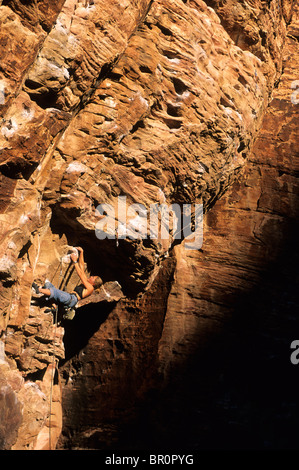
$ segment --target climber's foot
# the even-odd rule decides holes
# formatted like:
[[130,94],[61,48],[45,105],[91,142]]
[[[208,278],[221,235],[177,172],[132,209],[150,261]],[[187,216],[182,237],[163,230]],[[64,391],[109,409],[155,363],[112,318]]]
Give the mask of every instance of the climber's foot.
[[39,290],[39,289],[38,285],[34,282],[32,284],[32,288],[35,293],[37,294],[41,294]]

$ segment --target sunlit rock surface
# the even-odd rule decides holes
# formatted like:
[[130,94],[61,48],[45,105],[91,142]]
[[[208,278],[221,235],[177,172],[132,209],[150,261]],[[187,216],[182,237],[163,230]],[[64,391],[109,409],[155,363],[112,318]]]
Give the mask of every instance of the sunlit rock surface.
[[[234,366],[223,375],[228,359],[236,358],[245,329],[251,332],[246,341],[276,333],[280,320],[285,322],[276,344],[288,347],[293,318],[293,250],[298,203],[296,186],[297,118],[298,22],[293,2],[233,1],[78,1],[26,3],[14,0],[0,2],[0,107],[2,120],[0,130],[1,209],[0,280],[0,420],[0,447],[4,449],[107,448],[117,445],[137,446],[166,445],[211,448],[215,422],[220,417],[223,432],[227,418],[236,423],[224,447],[244,444],[285,447],[284,438],[269,435],[271,413],[279,414],[276,402],[266,409],[260,438],[253,442],[257,421],[249,421],[251,398],[233,399],[227,389]],[[183,240],[164,240],[117,238],[123,223],[119,217],[109,239],[99,240],[94,233],[101,217],[96,209],[103,202],[116,209],[120,196],[126,197],[126,204],[140,203],[148,210],[152,204],[204,204],[204,243],[200,250],[185,250]],[[105,285],[78,308],[73,321],[64,321],[38,299],[32,300],[31,281],[48,279],[59,287],[71,290],[79,282],[71,266],[63,261],[68,246],[80,245],[84,248],[87,272],[102,276]],[[232,344],[219,364],[210,352],[219,337],[220,345]],[[253,330],[249,315],[264,325]],[[279,298],[280,312],[273,313],[270,307]],[[272,346],[270,339],[263,358],[271,356]],[[283,282],[277,284],[276,270],[284,273]],[[212,421],[215,402],[220,414]],[[147,423],[146,434],[140,433],[140,424]],[[244,312],[244,294],[251,299]],[[260,305],[256,300],[259,291],[264,292]],[[253,365],[248,374],[254,383]],[[239,417],[232,416],[232,409],[240,411]]]

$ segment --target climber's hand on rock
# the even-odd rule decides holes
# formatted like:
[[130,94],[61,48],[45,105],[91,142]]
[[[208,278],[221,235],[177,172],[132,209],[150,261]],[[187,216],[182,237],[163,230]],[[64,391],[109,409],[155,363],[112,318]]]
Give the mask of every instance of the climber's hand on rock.
[[77,254],[73,253],[70,255],[71,260],[75,263],[76,261],[77,263],[78,258]]

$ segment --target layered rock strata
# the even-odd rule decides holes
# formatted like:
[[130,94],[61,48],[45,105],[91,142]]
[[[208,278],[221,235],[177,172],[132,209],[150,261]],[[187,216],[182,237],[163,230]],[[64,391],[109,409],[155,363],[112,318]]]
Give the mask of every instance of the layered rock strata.
[[[263,121],[262,128],[250,154],[241,180],[235,182],[225,195],[208,213],[205,220],[204,243],[201,251],[185,250],[183,244],[176,246],[157,277],[155,283],[138,304],[122,300],[97,332],[92,335],[87,347],[76,356],[77,373],[71,360],[63,366],[65,407],[75,399],[81,405],[76,409],[77,423],[72,413],[67,417],[60,445],[67,447],[112,448],[153,449],[292,449],[297,448],[296,427],[298,408],[296,393],[298,383],[296,367],[290,363],[291,343],[296,338],[298,294],[297,276],[298,252],[296,245],[298,225],[298,103],[293,85],[298,66],[298,15],[288,30],[288,38],[284,53],[283,73]],[[145,329],[140,345],[139,324]],[[85,399],[86,389],[93,392]],[[142,351],[148,340],[151,346]],[[105,402],[105,407],[94,405]]]

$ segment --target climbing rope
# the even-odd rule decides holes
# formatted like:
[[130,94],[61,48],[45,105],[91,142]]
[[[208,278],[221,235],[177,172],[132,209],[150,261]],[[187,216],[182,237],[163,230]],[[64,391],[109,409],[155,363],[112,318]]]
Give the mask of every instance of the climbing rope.
[[[57,329],[58,317],[58,306],[55,307],[54,324],[53,347],[51,365],[52,365],[50,389],[49,418],[49,450],[52,450],[52,438],[51,434],[52,428],[52,423],[51,418],[52,412],[53,390],[55,376],[56,370],[56,350],[55,345]],[[60,267],[59,280],[60,284],[59,288],[63,287],[64,290],[68,283],[69,282],[74,271],[74,265],[71,270],[71,262],[68,266],[63,277],[62,267],[63,259],[60,257],[60,261],[52,277],[50,282],[52,283]],[[39,348],[33,352],[30,359],[29,368],[30,369],[33,359],[37,352],[41,349]],[[4,338],[4,348],[5,348],[8,326],[7,322],[6,326],[3,338]],[[50,323],[45,333],[45,339],[48,335],[48,331],[51,326]],[[38,253],[40,249],[40,242],[38,245]],[[36,259],[34,271],[37,263],[37,259]],[[60,283],[60,281],[61,277],[62,279]],[[66,277],[68,273],[68,277]]]
[[50,389],[50,397],[49,418],[49,450],[52,450],[51,433],[51,422],[52,406],[53,388],[55,376],[56,369],[55,348],[56,331],[57,327],[58,311],[58,307],[57,305],[55,309],[54,326],[54,337],[53,344],[52,365],[52,373]]
[[[57,304],[55,308],[54,327],[53,349],[52,358],[52,372],[50,390],[50,395],[49,418],[49,450],[52,450],[52,438],[51,434],[52,428],[52,424],[51,419],[52,409],[53,389],[56,370],[55,346],[56,333],[57,329],[58,315],[58,308]],[[58,266],[50,282],[52,282],[60,266],[60,276],[62,279],[59,285],[59,289],[63,289],[64,290],[68,283],[74,271],[74,265],[71,270],[71,264],[70,262],[65,272],[64,276],[62,276],[62,257]],[[66,277],[67,275],[68,273],[68,277]]]
[[[56,275],[59,268],[61,268],[59,276],[59,280],[61,278],[62,274],[62,261],[60,258],[60,261],[52,277],[50,282],[52,283]],[[40,351],[40,347],[38,347],[36,351],[33,351],[32,355],[31,353],[30,362],[28,368],[29,369],[30,369],[33,359],[36,353],[37,353]],[[48,337],[48,333],[51,326],[50,324],[49,324],[45,332],[43,337],[46,338]],[[57,316],[57,311],[56,314]],[[55,337],[54,338],[55,340]]]
[[62,259],[60,259],[60,261],[52,277],[50,282],[52,283],[56,275],[59,268],[60,268],[60,275],[59,277],[63,276],[62,275]]

